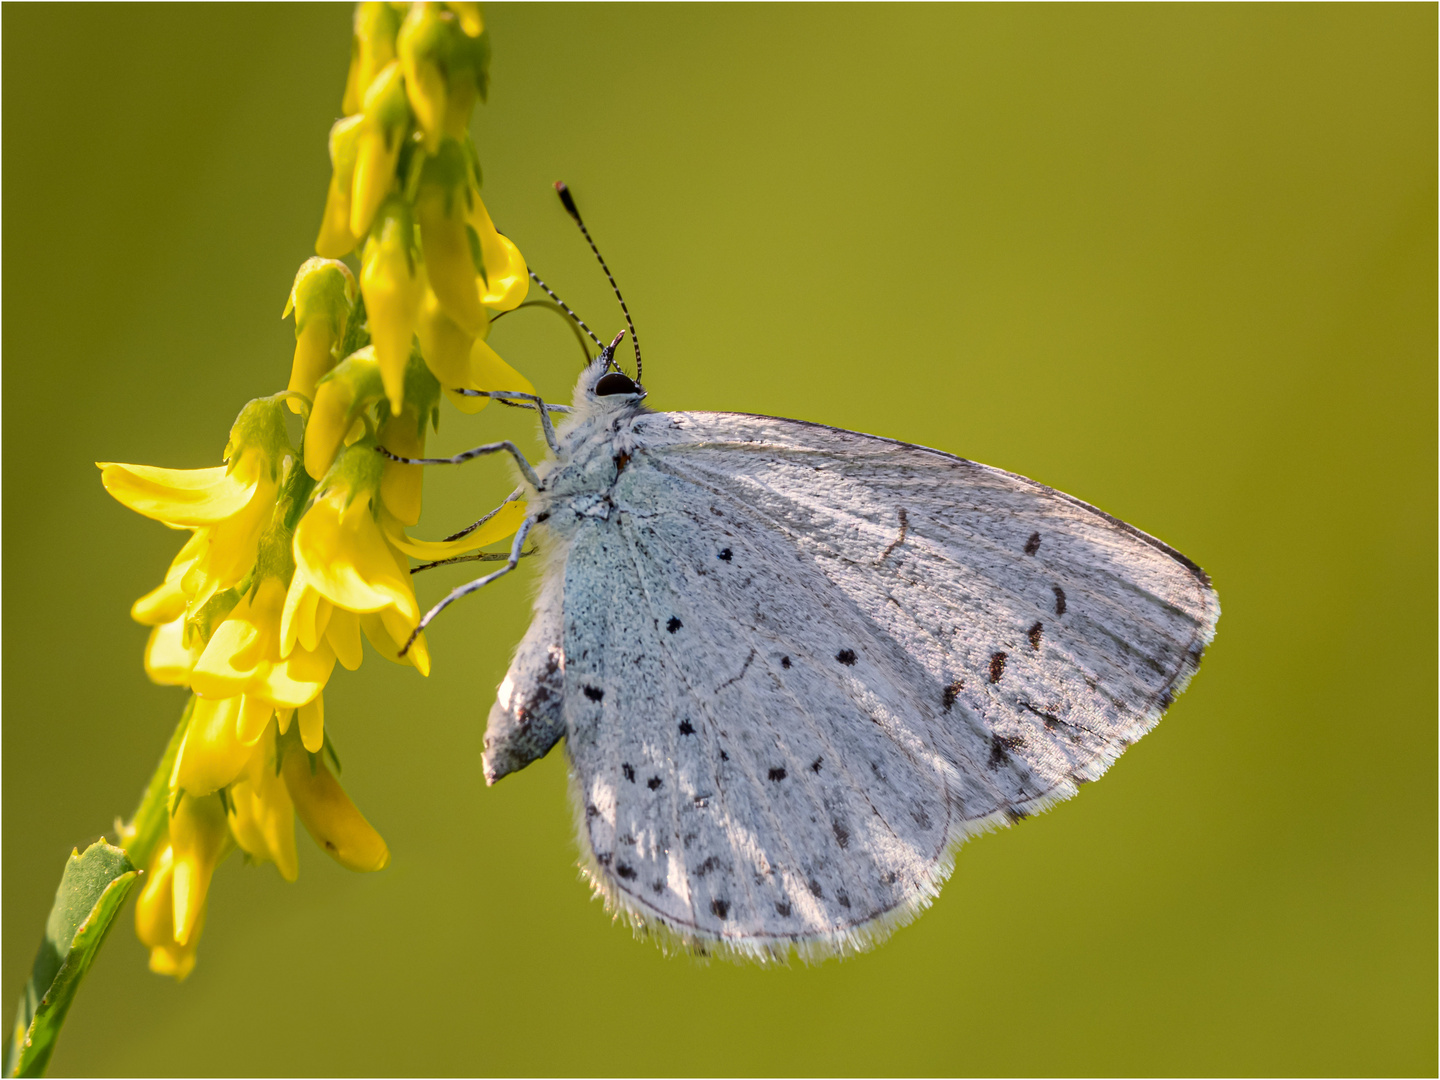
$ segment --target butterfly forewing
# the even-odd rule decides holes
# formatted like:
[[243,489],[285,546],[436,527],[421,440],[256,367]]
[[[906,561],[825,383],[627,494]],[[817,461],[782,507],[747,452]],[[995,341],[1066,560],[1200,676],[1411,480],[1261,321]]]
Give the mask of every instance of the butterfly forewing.
[[634,448],[611,493],[612,510],[584,521],[569,547],[564,588],[565,711],[571,757],[596,885],[631,912],[692,942],[717,940],[743,952],[774,955],[796,945],[844,951],[925,904],[949,869],[949,848],[968,833],[1070,795],[1150,727],[1195,668],[1219,611],[1204,573],[1161,543],[1083,504],[1028,480],[918,447],[794,421],[716,413],[645,414],[634,420]]

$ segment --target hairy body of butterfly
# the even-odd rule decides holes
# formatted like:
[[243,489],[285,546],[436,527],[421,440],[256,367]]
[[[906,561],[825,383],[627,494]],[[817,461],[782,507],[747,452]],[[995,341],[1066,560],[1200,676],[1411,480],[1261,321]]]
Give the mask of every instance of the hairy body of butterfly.
[[554,454],[521,489],[546,562],[533,618],[490,713],[483,758],[488,783],[537,760],[565,736],[585,874],[608,903],[665,942],[763,960],[852,952],[912,917],[935,897],[961,840],[1069,797],[1153,726],[1196,669],[1220,611],[1206,574],[1175,550],[1088,505],[1027,479],[929,449],[802,422],[742,414],[649,412],[637,384],[604,368],[614,347],[583,372]]

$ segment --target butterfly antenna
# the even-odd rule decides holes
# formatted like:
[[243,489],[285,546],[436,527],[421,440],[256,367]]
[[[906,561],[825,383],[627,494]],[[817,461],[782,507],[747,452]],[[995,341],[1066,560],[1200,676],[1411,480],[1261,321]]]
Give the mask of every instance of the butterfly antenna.
[[549,297],[590,339],[599,348],[603,348],[603,344],[585,323],[533,270],[528,270],[529,276]]
[[641,383],[642,365],[640,346],[634,324],[620,290],[609,268],[585,225],[567,185],[563,182],[557,181],[554,186],[565,209],[577,224],[595,256],[599,262],[618,300],[626,321],[632,341],[636,363],[636,382]]

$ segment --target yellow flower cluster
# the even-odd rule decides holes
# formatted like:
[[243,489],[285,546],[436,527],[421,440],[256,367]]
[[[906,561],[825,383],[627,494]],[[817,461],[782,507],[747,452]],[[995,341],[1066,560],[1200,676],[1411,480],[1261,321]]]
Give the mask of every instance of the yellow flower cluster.
[[[447,544],[412,540],[403,530],[421,516],[421,468],[387,460],[376,449],[420,456],[443,394],[468,413],[488,400],[457,395],[457,388],[534,392],[486,343],[492,314],[516,308],[525,298],[529,273],[516,247],[496,230],[480,198],[480,161],[467,131],[474,103],[485,98],[489,45],[477,3],[360,3],[343,106],[347,115],[330,131],[332,177],[315,256],[299,268],[284,314],[295,316],[296,344],[287,391],[249,402],[234,422],[221,466],[193,471],[100,462],[104,487],[128,508],[190,534],[159,587],[134,603],[132,617],[152,628],[144,659],[152,680],[192,691],[171,775],[168,835],[157,844],[135,915],[139,937],[151,948],[151,969],[182,978],[192,969],[211,877],[223,856],[237,847],[255,862],[273,862],[285,880],[296,878],[295,815],[327,853],[353,871],[379,870],[390,861],[387,846],[345,794],[328,765],[323,691],[337,663],[352,671],[362,663],[362,635],[384,656],[429,673],[423,634],[398,658],[420,618],[407,559],[437,560],[473,551],[515,531],[524,507],[514,502],[473,532]],[[303,418],[302,446],[294,446],[286,430],[286,407]],[[344,260],[358,251],[358,278]]]

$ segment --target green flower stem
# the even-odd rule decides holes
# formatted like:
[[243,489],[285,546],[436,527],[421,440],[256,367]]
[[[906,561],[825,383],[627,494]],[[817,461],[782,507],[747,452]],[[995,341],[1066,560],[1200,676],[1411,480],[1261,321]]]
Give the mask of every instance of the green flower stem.
[[130,892],[134,890],[156,847],[168,833],[169,778],[195,704],[192,695],[129,824],[119,828],[120,848],[101,840],[68,858],[22,998],[5,1058],[5,1076],[43,1076],[72,1001]]

